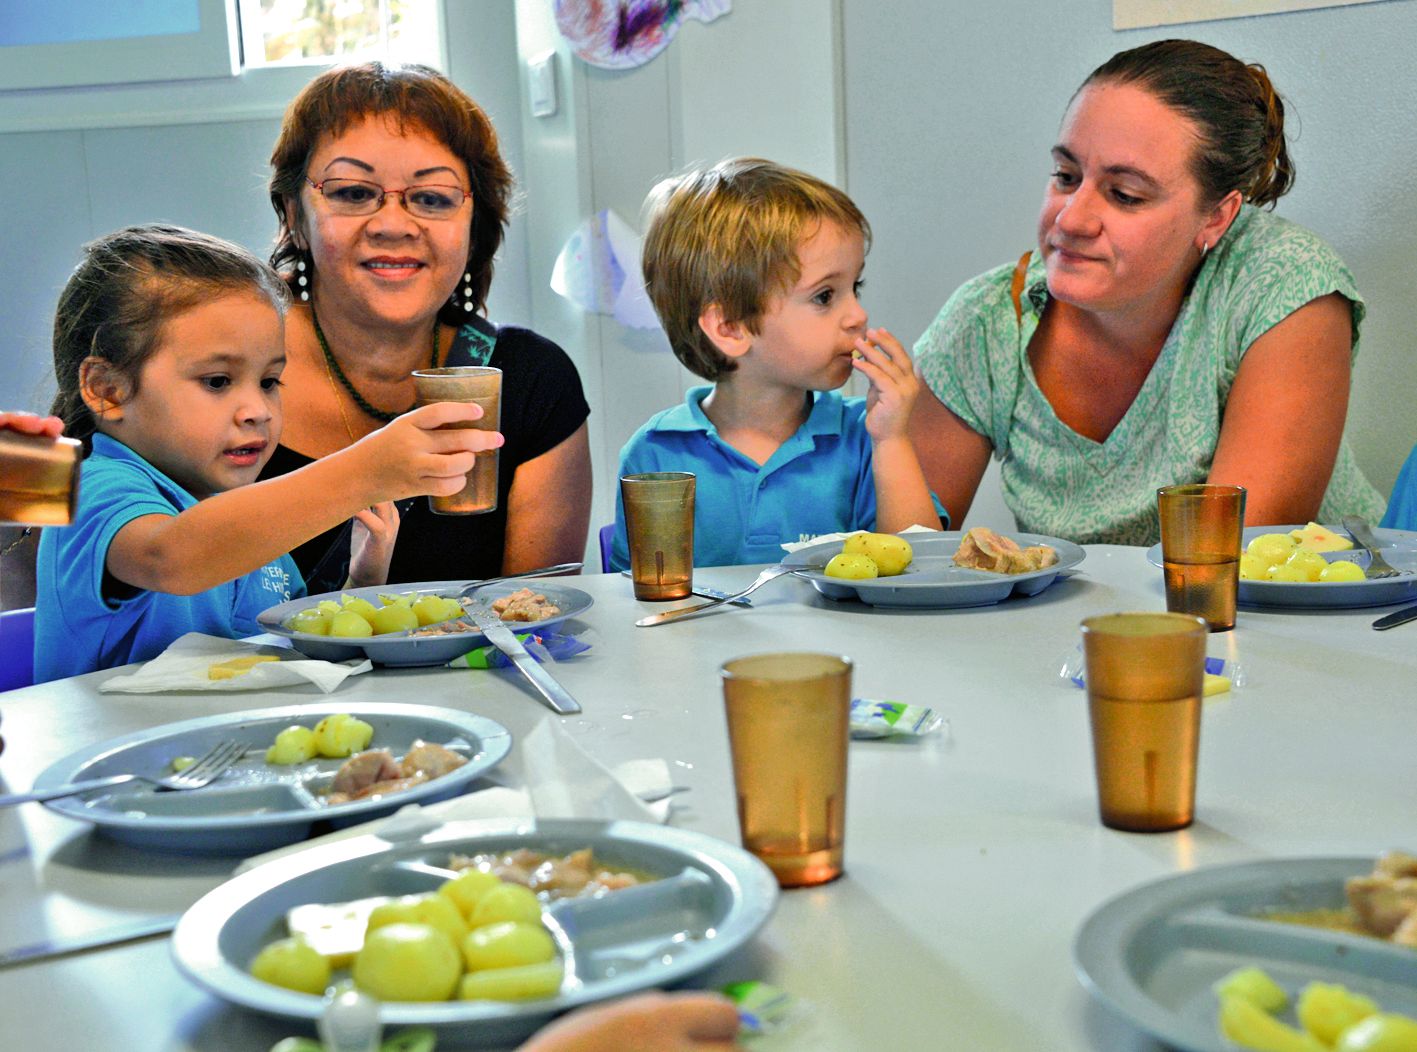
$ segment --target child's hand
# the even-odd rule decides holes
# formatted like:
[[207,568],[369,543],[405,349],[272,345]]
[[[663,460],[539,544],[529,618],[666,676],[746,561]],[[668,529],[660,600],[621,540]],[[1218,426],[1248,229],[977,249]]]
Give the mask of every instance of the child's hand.
[[11,430],[24,434],[59,437],[63,430],[63,423],[60,418],[51,416],[43,417],[27,412],[16,412],[0,411],[0,428]]
[[521,1048],[520,1052],[728,1052],[742,1048],[734,1039],[739,1026],[737,1012],[730,1000],[716,994],[694,993],[651,993],[577,1011],[542,1029]]
[[475,461],[474,454],[499,448],[505,440],[500,433],[469,428],[440,428],[479,419],[483,412],[476,404],[442,402],[416,408],[362,439],[353,448],[366,450],[371,461],[368,477],[376,486],[378,500],[395,500],[418,495],[450,496],[462,488]]
[[909,354],[896,338],[885,329],[868,329],[864,338],[857,338],[855,345],[861,356],[853,360],[853,366],[867,377],[870,382],[867,400],[866,430],[874,441],[903,436],[906,432],[909,418],[920,389],[920,380],[916,375]]
[[357,513],[352,524],[350,547],[349,585],[354,587],[386,584],[400,521],[399,513],[392,501],[385,501]]

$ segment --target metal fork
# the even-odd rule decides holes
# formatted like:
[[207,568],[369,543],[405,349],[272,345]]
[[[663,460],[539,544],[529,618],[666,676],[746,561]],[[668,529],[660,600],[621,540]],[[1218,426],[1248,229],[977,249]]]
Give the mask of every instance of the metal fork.
[[1345,516],[1342,520],[1344,527],[1361,546],[1369,551],[1370,561],[1365,570],[1365,576],[1369,579],[1384,579],[1398,576],[1401,572],[1389,564],[1378,552],[1379,544],[1366,521],[1358,516]]
[[766,583],[779,577],[790,574],[800,574],[805,568],[778,564],[764,569],[749,586],[735,593],[698,605],[678,608],[651,615],[636,621],[635,625],[639,627],[648,627],[691,616],[732,602],[745,597]]
[[183,791],[200,788],[209,784],[230,768],[246,754],[247,746],[243,742],[227,740],[218,743],[187,767],[171,776],[156,778],[139,774],[124,774],[66,784],[47,789],[13,794],[0,795],[0,807],[31,801],[44,801],[98,789],[109,788],[139,780],[149,782],[163,789]]

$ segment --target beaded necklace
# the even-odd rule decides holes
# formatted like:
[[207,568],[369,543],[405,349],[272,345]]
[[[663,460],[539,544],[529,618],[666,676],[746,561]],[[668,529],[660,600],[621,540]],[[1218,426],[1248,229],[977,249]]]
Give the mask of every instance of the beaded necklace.
[[[311,314],[314,331],[325,358],[327,369],[337,378],[361,411],[373,418],[385,423],[395,420],[402,412],[386,412],[370,404],[357,390],[345,374],[333,354],[318,321],[312,305]],[[437,368],[439,360],[439,325],[435,317],[433,329],[430,368]],[[404,413],[415,407],[410,406]]]

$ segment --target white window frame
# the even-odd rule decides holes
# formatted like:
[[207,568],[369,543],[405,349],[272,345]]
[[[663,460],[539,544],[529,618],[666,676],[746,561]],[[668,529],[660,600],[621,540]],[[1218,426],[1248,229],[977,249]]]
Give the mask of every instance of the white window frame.
[[[140,61],[127,52],[121,76],[104,83],[0,90],[0,133],[89,129],[279,119],[291,99],[311,78],[334,63],[324,62],[271,66],[196,75],[185,72],[170,75],[168,67],[152,61],[149,45],[164,38],[148,37],[132,41],[102,41],[94,43],[136,45],[141,49]],[[223,47],[235,50],[240,33],[235,13],[237,0],[200,0],[205,33],[209,9],[222,11]],[[436,0],[441,26],[439,56],[431,65],[447,70],[446,15],[444,0]],[[170,39],[190,42],[192,35],[177,35]],[[28,45],[41,49],[68,45]],[[0,51],[24,51],[23,47]]]

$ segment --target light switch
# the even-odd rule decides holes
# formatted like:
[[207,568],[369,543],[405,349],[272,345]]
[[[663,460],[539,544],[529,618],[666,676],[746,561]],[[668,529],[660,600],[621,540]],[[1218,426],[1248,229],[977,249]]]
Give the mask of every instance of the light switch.
[[542,55],[528,60],[528,70],[529,98],[531,113],[538,117],[546,117],[554,115],[558,109],[556,66],[556,53],[551,50]]

